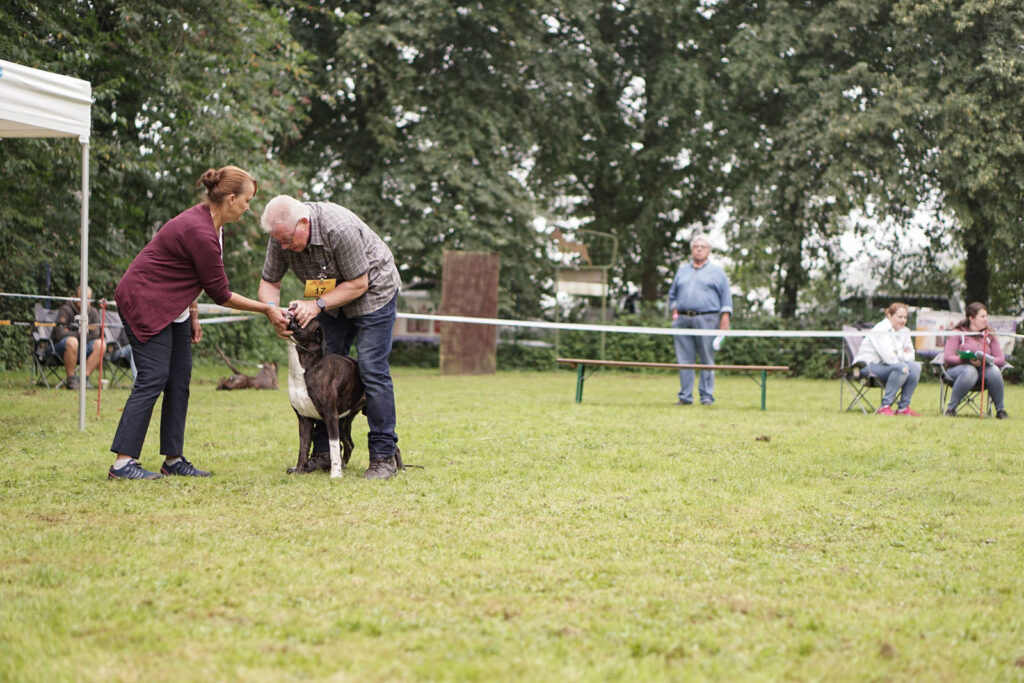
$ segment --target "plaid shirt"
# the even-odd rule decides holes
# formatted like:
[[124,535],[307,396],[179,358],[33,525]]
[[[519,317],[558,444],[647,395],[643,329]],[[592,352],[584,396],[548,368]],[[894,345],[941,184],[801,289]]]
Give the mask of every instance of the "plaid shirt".
[[[341,206],[330,202],[306,202],[310,212],[310,234],[308,246],[301,252],[286,251],[271,237],[268,242],[262,278],[268,282],[278,283],[289,268],[302,281],[324,277],[337,279],[339,283],[356,279],[366,273],[368,278],[368,290],[360,297],[340,308],[348,318],[358,317],[378,310],[391,301],[401,286],[400,276],[389,248],[357,215]],[[336,316],[335,311],[327,312]]]

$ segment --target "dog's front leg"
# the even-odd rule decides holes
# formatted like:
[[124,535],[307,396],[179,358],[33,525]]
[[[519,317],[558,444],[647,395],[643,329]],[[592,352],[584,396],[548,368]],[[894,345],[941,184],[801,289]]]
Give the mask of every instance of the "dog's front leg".
[[343,476],[342,469],[342,463],[339,422],[336,409],[328,415],[324,421],[328,433],[331,464],[331,478],[340,478]]
[[299,426],[299,449],[297,463],[295,467],[288,469],[288,473],[304,472],[307,461],[312,440],[312,436],[314,420],[297,414]]

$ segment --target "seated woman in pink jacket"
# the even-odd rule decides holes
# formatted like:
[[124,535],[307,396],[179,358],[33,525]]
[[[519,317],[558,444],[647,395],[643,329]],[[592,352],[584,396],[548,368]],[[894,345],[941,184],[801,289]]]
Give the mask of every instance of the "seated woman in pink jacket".
[[944,414],[948,416],[955,416],[955,411],[960,402],[978,382],[984,366],[984,385],[997,410],[996,417],[1005,420],[1008,416],[1004,406],[1004,386],[1001,369],[1006,363],[1004,354],[998,341],[988,326],[988,312],[986,306],[978,301],[968,305],[965,318],[954,327],[953,331],[961,333],[947,336],[944,349],[944,361],[947,368],[946,375],[954,381],[950,401]]

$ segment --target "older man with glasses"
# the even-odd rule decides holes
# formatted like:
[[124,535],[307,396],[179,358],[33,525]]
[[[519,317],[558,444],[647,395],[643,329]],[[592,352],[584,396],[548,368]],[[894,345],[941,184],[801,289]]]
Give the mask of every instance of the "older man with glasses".
[[[678,329],[715,329],[728,330],[733,309],[730,287],[727,276],[721,267],[709,261],[711,248],[709,240],[702,234],[691,239],[691,259],[680,266],[669,289],[669,305],[673,318],[672,327]],[[676,335],[674,339],[677,362],[681,364],[694,364],[699,355],[701,364],[714,365],[714,355],[713,336]],[[689,405],[693,403],[694,370],[682,369],[680,373],[680,389],[676,405]],[[711,405],[714,401],[714,372],[709,370],[702,370],[699,385],[699,397],[702,405]]]
[[[347,355],[355,342],[360,376],[365,387],[370,465],[362,477],[373,479],[388,479],[397,472],[397,445],[395,400],[388,358],[391,350],[393,329],[397,314],[397,296],[401,283],[392,253],[383,240],[352,212],[342,206],[328,202],[302,202],[283,194],[267,202],[260,224],[270,236],[258,295],[261,302],[276,304],[280,301],[282,279],[289,268],[304,284],[304,299],[293,302],[298,323],[303,326],[316,317],[324,333],[326,351]],[[314,428],[312,461],[316,463],[330,458],[326,428],[321,421]],[[280,337],[290,336],[283,323],[276,328]]]

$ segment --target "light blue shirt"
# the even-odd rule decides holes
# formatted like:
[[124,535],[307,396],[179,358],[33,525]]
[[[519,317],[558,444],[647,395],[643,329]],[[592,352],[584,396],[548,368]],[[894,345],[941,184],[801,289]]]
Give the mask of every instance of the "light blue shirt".
[[694,268],[691,261],[687,260],[679,268],[669,289],[669,305],[672,310],[687,311],[729,313],[733,311],[730,287],[726,274],[721,267],[708,261],[700,268]]

